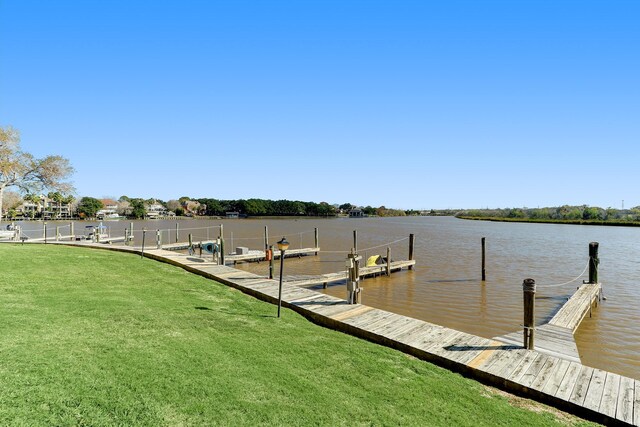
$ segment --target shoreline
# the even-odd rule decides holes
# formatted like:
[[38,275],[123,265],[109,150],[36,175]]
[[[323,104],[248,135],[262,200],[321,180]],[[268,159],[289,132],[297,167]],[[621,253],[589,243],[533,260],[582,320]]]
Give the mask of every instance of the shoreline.
[[607,226],[630,227],[640,227],[640,222],[620,221],[592,220],[566,220],[560,219],[556,220],[552,219],[539,219],[517,218],[486,217],[461,216],[455,216],[456,218],[466,220],[488,221],[495,222],[506,222],[529,223],[558,224],[577,225]]

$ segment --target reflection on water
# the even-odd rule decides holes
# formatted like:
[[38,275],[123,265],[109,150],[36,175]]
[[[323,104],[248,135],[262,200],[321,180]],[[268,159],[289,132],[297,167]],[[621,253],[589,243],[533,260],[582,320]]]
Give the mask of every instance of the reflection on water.
[[[386,244],[415,233],[416,237],[415,258],[418,264],[413,270],[363,281],[363,303],[482,336],[491,337],[518,330],[522,321],[522,283],[525,278],[534,278],[537,284],[536,311],[538,324],[548,320],[574,292],[581,280],[559,287],[543,287],[569,281],[579,275],[587,264],[589,241],[600,242],[600,278],[606,298],[583,322],[575,336],[583,363],[640,379],[640,285],[640,228],[539,224],[527,224],[466,221],[448,217],[410,217],[406,218],[323,219],[259,219],[214,221],[196,220],[178,220],[179,241],[187,241],[187,234],[192,233],[194,241],[205,241],[217,237],[222,222],[228,252],[239,246],[264,249],[264,226],[268,227],[271,245],[285,235],[293,248],[314,246],[314,227],[319,228],[319,244],[322,250],[319,255],[285,260],[285,275],[313,275],[343,270],[347,253],[353,245],[353,230],[357,230],[359,253],[365,257],[377,254],[386,256]],[[148,228],[147,241],[155,245],[155,230],[160,228],[163,242],[174,242],[176,237],[176,221],[134,221],[136,243],[140,243],[143,227]],[[391,257],[396,260],[408,258],[408,239],[391,245]],[[242,269],[267,276],[268,262],[238,265]],[[487,238],[486,282],[481,281],[481,237]],[[129,221],[105,222],[113,235],[123,235]],[[23,228],[34,237],[42,237],[42,223],[26,223]],[[324,292],[343,298],[347,295],[344,285],[330,285]],[[86,224],[76,222],[76,232]],[[53,228],[49,227],[49,236],[54,236]]]

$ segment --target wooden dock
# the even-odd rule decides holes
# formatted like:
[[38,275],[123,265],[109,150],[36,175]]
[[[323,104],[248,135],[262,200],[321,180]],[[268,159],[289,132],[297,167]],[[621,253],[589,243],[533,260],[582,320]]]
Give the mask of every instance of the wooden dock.
[[[240,254],[230,253],[225,255],[225,262],[231,262],[235,263],[243,261],[262,261],[266,260],[265,251],[263,250],[251,250],[246,254]],[[318,253],[321,249],[318,247],[311,248],[291,249],[286,251],[285,258],[305,256]],[[189,244],[186,242],[178,242],[180,243],[162,244],[162,249],[172,251],[185,250],[189,249]],[[273,254],[275,260],[280,258],[280,252],[276,250]],[[200,246],[200,242],[194,242],[194,247],[199,248]]]
[[548,323],[555,326],[568,329],[573,333],[575,332],[584,318],[591,310],[593,305],[599,301],[601,290],[601,283],[587,283],[580,286],[574,294],[561,308]]
[[[599,300],[601,289],[601,283],[588,283],[580,286],[574,294],[560,309],[549,322],[535,328],[535,350],[573,362],[580,362],[580,357],[573,335],[586,315]],[[523,347],[523,332],[514,332],[494,338],[496,340],[508,344]]]
[[[360,304],[348,304],[345,300],[287,283],[283,283],[282,304],[321,325],[391,347],[512,393],[531,398],[597,422],[608,424],[640,425],[640,381],[583,365],[579,362],[539,351],[523,349],[521,344],[513,345],[495,340],[476,336],[452,329]],[[177,253],[163,250],[144,251],[146,257],[178,266],[193,273],[218,281],[262,300],[277,304],[278,282],[249,273]],[[135,248],[94,244],[91,246],[140,254]]]
[[[345,270],[341,272],[330,273],[319,275],[313,275],[309,276],[305,275],[289,276],[285,276],[284,280],[288,283],[293,285],[300,286],[327,285],[329,283],[339,282],[347,280],[348,274]],[[373,276],[386,274],[387,267],[386,263],[379,265],[359,268],[359,274],[360,278],[365,278]],[[392,261],[389,267],[391,272],[396,272],[414,265],[417,264],[415,260],[403,261]]]
[[[248,254],[229,254],[225,255],[225,261],[233,262],[235,263],[243,261],[262,261],[266,260],[265,251],[255,250],[250,250]],[[320,251],[319,247],[312,248],[290,249],[285,252],[285,258],[308,256],[312,254],[316,254]],[[273,255],[274,259],[280,259],[280,251],[274,250]]]

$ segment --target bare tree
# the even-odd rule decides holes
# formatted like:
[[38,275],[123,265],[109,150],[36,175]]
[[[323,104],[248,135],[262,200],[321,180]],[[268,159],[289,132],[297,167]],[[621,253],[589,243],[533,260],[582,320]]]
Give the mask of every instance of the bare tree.
[[22,196],[18,193],[13,191],[4,191],[2,203],[5,208],[10,211],[16,208],[22,204],[24,200]]
[[47,189],[64,193],[69,193],[73,191],[72,185],[65,181],[74,171],[67,158],[56,155],[52,155],[39,159],[28,153],[22,151],[20,145],[20,139],[18,131],[9,126],[5,128],[0,127],[0,221],[3,209],[2,202],[4,191],[10,187],[15,187],[24,192],[31,193],[37,192]]

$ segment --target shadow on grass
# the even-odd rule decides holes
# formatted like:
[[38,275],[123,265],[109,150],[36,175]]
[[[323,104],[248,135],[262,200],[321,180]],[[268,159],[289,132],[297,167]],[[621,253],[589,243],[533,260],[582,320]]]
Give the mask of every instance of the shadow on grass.
[[211,311],[211,309],[207,307],[201,306],[197,306],[193,308],[197,309],[195,310]]
[[[266,318],[273,318],[277,317],[277,314],[274,308],[274,314],[260,314],[248,312],[228,310],[226,309],[220,309],[219,312],[222,313],[235,316],[243,317]],[[212,309],[207,309],[210,310]]]

